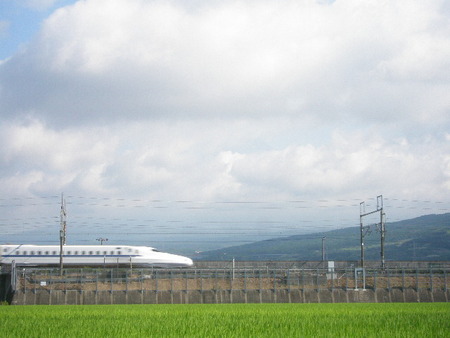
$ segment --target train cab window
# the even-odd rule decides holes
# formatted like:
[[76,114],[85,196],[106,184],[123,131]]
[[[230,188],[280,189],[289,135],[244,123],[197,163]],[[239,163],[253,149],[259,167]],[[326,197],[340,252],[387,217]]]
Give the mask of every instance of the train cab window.
[[160,251],[156,249],[152,249],[153,252],[160,252]]

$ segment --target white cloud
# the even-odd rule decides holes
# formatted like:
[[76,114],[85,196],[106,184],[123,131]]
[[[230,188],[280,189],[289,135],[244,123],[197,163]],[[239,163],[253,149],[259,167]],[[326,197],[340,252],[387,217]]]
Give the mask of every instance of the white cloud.
[[30,121],[26,124],[4,124],[1,129],[1,141],[4,147],[0,150],[1,158],[2,176],[6,178],[4,185],[10,193],[14,189],[16,180],[23,179],[23,183],[19,185],[24,189],[36,194],[44,194],[54,191],[61,191],[65,187],[70,186],[72,182],[80,180],[75,188],[96,193],[105,192],[98,187],[102,180],[97,181],[97,187],[92,184],[83,184],[84,181],[92,180],[92,175],[98,174],[100,168],[106,164],[111,153],[111,148],[114,144],[114,138],[104,132],[99,128],[93,130],[87,129],[80,131],[56,131],[48,128],[38,121]]
[[[447,76],[450,33],[446,17],[439,14],[440,1],[433,1],[426,7],[418,1],[397,3],[361,2],[336,2],[328,6],[306,1],[213,2],[191,6],[181,2],[154,1],[90,0],[57,10],[45,23],[39,37],[25,55],[18,56],[3,67],[4,101],[8,111],[34,112],[60,124],[64,121],[89,123],[123,117],[125,110],[128,118],[214,116],[264,116],[278,114],[336,120],[343,118],[357,121],[376,116],[383,120],[397,118],[433,123],[416,114],[418,95],[435,105],[434,117],[442,121],[450,103],[440,93],[448,89]],[[19,92],[28,92],[26,98],[19,97]],[[425,94],[423,85],[418,81],[427,80]]]
[[181,199],[198,200],[235,199],[268,197],[290,199],[300,196],[315,198],[325,195],[360,196],[373,189],[394,195],[401,194],[413,198],[426,195],[438,199],[443,198],[448,192],[446,185],[449,176],[447,155],[450,151],[448,142],[436,138],[416,140],[411,143],[403,139],[393,140],[385,139],[378,131],[366,136],[363,132],[335,133],[330,143],[323,145],[287,145],[281,149],[256,148],[251,150],[250,144],[260,144],[270,132],[272,125],[254,121],[254,125],[236,133],[231,139],[228,130],[236,129],[237,123],[224,120],[217,124],[193,122],[183,122],[172,126],[167,122],[131,124],[124,130],[118,125],[111,129],[93,128],[78,131],[72,130],[55,131],[37,122],[24,126],[9,126],[3,130],[2,169],[3,177],[24,177],[30,191],[37,193],[49,193],[53,190],[71,190],[94,194],[108,194],[120,197],[124,195],[167,200]]
[[327,147],[317,147],[312,145],[292,146],[276,151],[264,151],[253,154],[235,153],[227,156],[234,159],[229,163],[231,176],[248,190],[261,189],[270,195],[283,192],[288,196],[314,196],[318,198],[325,195],[361,196],[368,190],[384,191],[387,196],[403,195],[412,198],[418,198],[430,195],[430,190],[435,198],[444,198],[448,190],[437,182],[442,182],[449,174],[445,159],[441,155],[450,151],[449,145],[439,145],[434,140],[421,144],[405,145],[401,143],[380,139],[379,134],[369,137],[357,134],[339,135]]

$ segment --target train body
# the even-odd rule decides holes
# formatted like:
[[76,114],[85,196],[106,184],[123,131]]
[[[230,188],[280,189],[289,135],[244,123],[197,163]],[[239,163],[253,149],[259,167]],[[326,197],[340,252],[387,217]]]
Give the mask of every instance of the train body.
[[[182,256],[158,251],[155,248],[143,246],[109,245],[64,245],[63,250],[62,261],[64,267],[77,266],[111,266],[144,267],[159,267],[163,268],[178,267],[188,267],[193,266],[193,262],[190,258]],[[59,245],[33,245],[25,244],[15,245],[9,244],[7,245],[0,245],[0,264],[8,265],[15,264],[18,266],[59,266],[61,258]]]

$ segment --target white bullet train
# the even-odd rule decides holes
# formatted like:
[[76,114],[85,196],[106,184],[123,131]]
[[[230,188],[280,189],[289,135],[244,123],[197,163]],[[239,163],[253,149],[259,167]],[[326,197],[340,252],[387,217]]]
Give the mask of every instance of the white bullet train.
[[[173,254],[161,252],[151,247],[139,246],[109,245],[64,245],[63,250],[63,267],[78,266],[114,266],[139,267],[158,267],[162,268],[185,267],[189,267],[193,266],[193,262],[190,258]],[[17,266],[60,266],[60,245],[24,245],[26,244],[14,245],[9,244],[7,245],[0,245],[0,264],[11,265],[14,261]]]

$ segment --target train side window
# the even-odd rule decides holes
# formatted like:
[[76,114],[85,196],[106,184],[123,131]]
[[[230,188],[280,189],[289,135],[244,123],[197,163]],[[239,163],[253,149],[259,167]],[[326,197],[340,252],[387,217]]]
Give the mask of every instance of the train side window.
[[70,255],[72,254],[71,251],[68,251],[67,254]]
[[16,251],[16,255],[20,255],[20,251]]
[[7,249],[5,248],[4,247],[3,252],[7,252]]
[[38,251],[38,255],[42,255],[42,252],[40,251]]
[[111,251],[111,255],[114,255],[114,251]]
[[100,255],[100,251],[96,251],[96,255]]
[[121,251],[118,251],[118,255],[121,255]]
[[78,251],[76,251],[75,250],[74,255],[78,255]]
[[58,253],[55,251],[53,251],[52,254],[55,255]]
[[82,251],[82,255],[85,255],[87,253],[84,251]]
[[25,251],[24,250],[23,255],[27,255],[27,251]]
[[103,254],[106,255],[107,255],[107,251],[104,251]]
[[93,251],[89,251],[89,255],[92,255],[93,253]]
[[34,255],[34,251],[31,251],[31,255]]
[[45,251],[45,255],[49,255],[49,251]]

